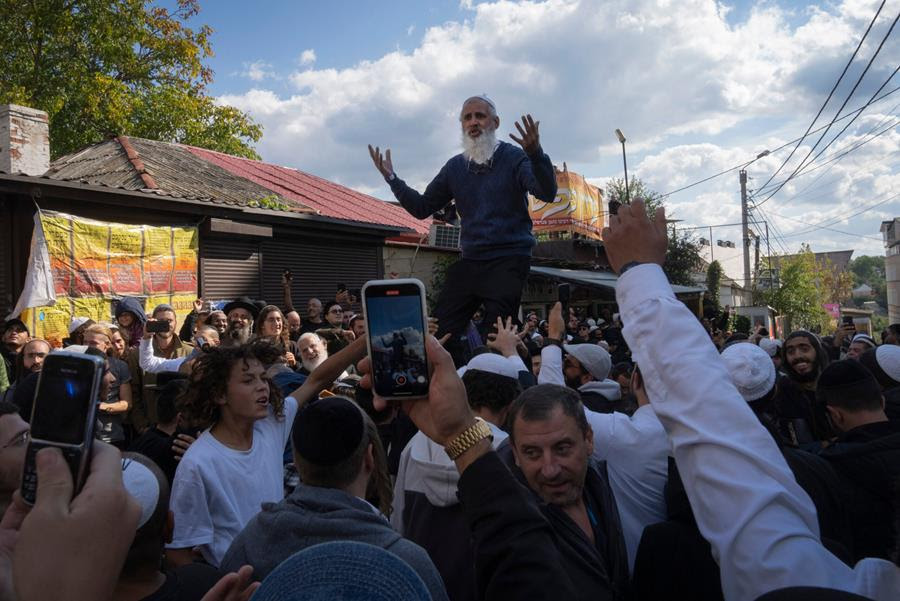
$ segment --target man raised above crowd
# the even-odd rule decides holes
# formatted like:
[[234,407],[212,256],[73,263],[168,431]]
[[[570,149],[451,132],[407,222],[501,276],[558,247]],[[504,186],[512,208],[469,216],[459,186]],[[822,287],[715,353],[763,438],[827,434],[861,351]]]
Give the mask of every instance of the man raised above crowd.
[[383,156],[379,148],[368,147],[376,167],[389,183],[395,196],[408,212],[419,219],[427,218],[454,200],[463,224],[461,232],[462,259],[451,266],[434,314],[440,325],[439,337],[451,332],[453,339],[448,345],[457,362],[461,363],[458,340],[478,307],[483,303],[485,310],[482,328],[492,327],[498,316],[517,315],[522,291],[530,266],[531,248],[535,245],[527,196],[529,192],[544,202],[554,202],[557,189],[553,165],[540,146],[539,124],[528,114],[516,126],[520,137],[509,135],[522,149],[495,139],[495,133],[500,123],[494,103],[485,96],[474,96],[464,102],[460,114],[463,152],[451,158],[421,194],[410,187],[395,174],[389,149]]

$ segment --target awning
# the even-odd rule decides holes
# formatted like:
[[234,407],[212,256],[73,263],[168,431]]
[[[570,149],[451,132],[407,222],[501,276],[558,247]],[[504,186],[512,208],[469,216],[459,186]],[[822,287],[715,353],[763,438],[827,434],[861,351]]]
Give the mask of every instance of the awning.
[[[593,271],[568,269],[540,266],[531,266],[530,271],[532,275],[544,276],[551,279],[614,292],[618,277],[615,273],[606,271]],[[671,285],[675,295],[698,295],[706,292],[706,288],[689,286]]]

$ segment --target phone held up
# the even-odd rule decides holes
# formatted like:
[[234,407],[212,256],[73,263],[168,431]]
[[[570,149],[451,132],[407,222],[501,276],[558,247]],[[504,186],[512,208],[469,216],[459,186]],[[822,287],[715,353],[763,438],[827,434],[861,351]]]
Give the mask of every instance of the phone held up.
[[564,321],[568,321],[568,308],[570,299],[571,287],[568,283],[558,284],[558,301],[561,303],[562,313]]
[[155,320],[153,321],[148,321],[145,326],[146,331],[152,333],[164,333],[169,331],[170,325],[168,321]]
[[427,396],[429,384],[429,373],[425,348],[425,337],[427,333],[427,314],[425,302],[425,289],[421,281],[414,279],[396,279],[368,281],[361,290],[366,327],[367,343],[372,372],[373,389],[375,394],[386,399],[413,399]]
[[39,376],[31,418],[31,437],[26,454],[21,487],[22,498],[30,505],[36,501],[37,479],[35,460],[37,452],[46,447],[55,447],[60,449],[71,471],[76,495],[81,489],[87,476],[96,419],[97,401],[105,369],[105,363],[102,358],[88,354],[62,351],[49,354],[46,358]]

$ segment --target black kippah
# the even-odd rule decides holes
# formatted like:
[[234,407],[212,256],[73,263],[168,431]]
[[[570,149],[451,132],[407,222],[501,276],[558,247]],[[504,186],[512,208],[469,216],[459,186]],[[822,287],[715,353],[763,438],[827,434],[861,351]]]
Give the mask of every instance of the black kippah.
[[359,446],[366,430],[362,412],[354,403],[346,398],[337,396],[314,400],[309,403],[298,412],[293,425],[292,434],[292,442],[295,450],[299,456],[315,465],[322,466],[332,466],[350,457]]
[[857,398],[864,398],[870,396],[880,396],[881,389],[872,373],[858,361],[850,359],[846,359],[830,363],[824,370],[817,381],[817,395],[827,403],[839,402],[841,398],[850,395]]

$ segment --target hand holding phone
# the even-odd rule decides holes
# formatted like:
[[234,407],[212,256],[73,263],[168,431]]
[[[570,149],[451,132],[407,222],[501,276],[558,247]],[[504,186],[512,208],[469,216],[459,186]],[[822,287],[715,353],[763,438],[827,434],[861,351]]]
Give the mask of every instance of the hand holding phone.
[[562,314],[567,320],[570,314],[568,313],[571,290],[571,286],[567,283],[558,284],[558,300],[562,306]]
[[21,487],[22,498],[29,504],[34,504],[37,490],[36,453],[43,448],[54,447],[61,451],[71,471],[76,494],[80,491],[86,477],[94,435],[100,388],[105,371],[105,361],[101,358],[90,354],[62,351],[49,354],[45,359],[38,381],[31,417],[31,439],[26,454]]
[[425,350],[425,339],[427,328],[424,284],[415,279],[369,281],[362,290],[368,350],[372,365],[373,389],[376,395],[386,399],[402,399],[421,398],[427,396],[429,383],[428,365]]
[[161,320],[148,319],[148,320],[145,326],[145,332],[150,333],[164,333],[169,331],[170,327],[169,321]]

